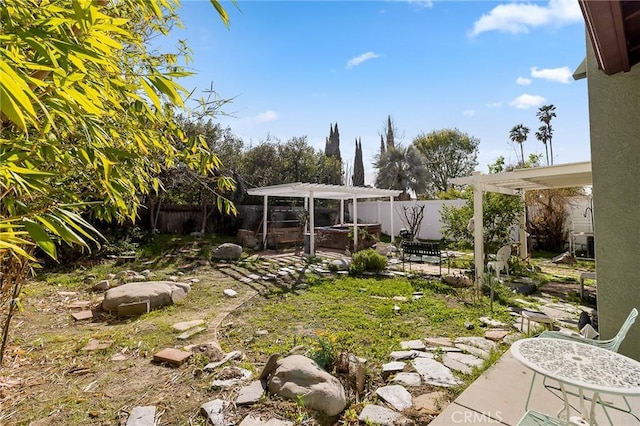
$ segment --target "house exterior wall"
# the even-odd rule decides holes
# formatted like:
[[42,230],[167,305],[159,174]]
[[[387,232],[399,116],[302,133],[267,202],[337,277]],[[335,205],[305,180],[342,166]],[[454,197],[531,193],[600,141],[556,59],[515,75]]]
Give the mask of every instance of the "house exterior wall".
[[[640,309],[640,64],[635,66],[628,72],[607,76],[597,68],[595,57],[590,42],[587,42],[587,69],[593,185],[594,220],[596,225],[596,238],[595,243],[599,324],[602,338],[610,338],[616,333],[633,307]],[[633,326],[620,348],[620,352],[640,361],[640,321]]]

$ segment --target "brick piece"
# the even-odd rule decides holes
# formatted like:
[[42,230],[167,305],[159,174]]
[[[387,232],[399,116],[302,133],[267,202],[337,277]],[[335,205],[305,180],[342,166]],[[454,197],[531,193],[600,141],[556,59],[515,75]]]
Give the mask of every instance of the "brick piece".
[[67,306],[71,309],[87,309],[91,307],[91,302],[89,301],[75,301],[71,303]]
[[93,319],[93,312],[90,310],[83,310],[85,311],[81,311],[72,313],[72,317],[77,321]]
[[183,364],[191,355],[192,357],[192,352],[182,351],[177,349],[171,348],[165,348],[154,354],[153,359],[155,361],[161,362],[165,362],[179,366]]

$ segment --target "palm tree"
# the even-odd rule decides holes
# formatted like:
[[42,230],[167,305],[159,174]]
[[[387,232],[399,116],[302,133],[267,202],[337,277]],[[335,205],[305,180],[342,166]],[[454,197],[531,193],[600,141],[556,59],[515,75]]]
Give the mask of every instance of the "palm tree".
[[376,178],[376,187],[380,188],[402,190],[403,194],[407,194],[409,190],[413,190],[417,195],[425,191],[428,177],[427,171],[423,163],[420,153],[411,145],[406,148],[402,147],[387,148],[385,152],[381,154],[377,161],[374,165],[378,172]]
[[535,134],[537,139],[541,141],[545,146],[547,165],[549,165],[549,152],[547,144],[551,139],[552,129],[551,125],[544,125],[539,127],[538,131]]
[[[539,140],[543,141],[546,149],[546,141],[548,141],[549,146],[551,153],[551,165],[553,165],[553,157],[552,138],[553,130],[550,124],[552,118],[556,117],[555,108],[553,104],[541,106],[536,114],[539,119],[545,125],[542,127],[546,127],[546,132],[545,134],[547,138],[545,142],[536,134]],[[547,155],[547,164],[549,164],[549,158]]]
[[510,131],[510,136],[511,141],[519,144],[520,146],[522,162],[521,163],[521,167],[524,167],[525,162],[524,159],[523,144],[526,140],[530,129],[522,124],[515,125]]

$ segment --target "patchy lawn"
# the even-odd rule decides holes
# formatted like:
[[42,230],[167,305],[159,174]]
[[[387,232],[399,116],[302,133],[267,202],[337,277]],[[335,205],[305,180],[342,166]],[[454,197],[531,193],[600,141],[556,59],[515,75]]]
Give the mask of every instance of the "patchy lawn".
[[[203,371],[202,367],[210,361],[220,359],[221,353],[211,346],[206,350],[195,349],[196,354],[184,365],[174,368],[151,362],[153,354],[163,348],[217,342],[224,352],[240,350],[245,358],[235,363],[258,374],[270,355],[298,349],[310,356],[332,356],[345,351],[366,359],[367,382],[364,398],[375,398],[373,391],[382,384],[381,365],[389,360],[389,352],[400,349],[399,341],[441,336],[456,337],[483,333],[477,318],[488,314],[488,302],[480,306],[471,303],[471,293],[465,290],[454,290],[438,282],[419,278],[355,278],[346,276],[300,273],[303,278],[289,281],[255,279],[244,284],[237,279],[273,271],[282,265],[264,257],[229,263],[210,261],[210,250],[202,247],[202,243],[177,239],[168,252],[150,252],[135,263],[120,265],[108,261],[67,271],[43,274],[25,285],[22,300],[23,310],[13,319],[10,345],[0,375],[0,424],[64,425],[79,424],[105,425],[124,424],[132,407],[140,405],[156,405],[161,413],[160,425],[205,424],[198,412],[201,404],[216,398],[231,399],[232,390],[213,389],[210,384],[217,374]],[[178,304],[131,319],[122,319],[97,311],[93,321],[75,321],[71,316],[74,302],[89,301],[95,308],[103,294],[89,291],[94,283],[124,269],[154,271],[154,280],[177,276],[181,282],[192,282],[192,289],[186,299]],[[313,423],[314,414],[289,401],[268,398],[256,409],[274,413],[298,423],[305,419],[308,424],[354,424],[355,404],[338,419],[319,419]],[[184,341],[178,340],[171,324],[202,318],[208,326],[207,330]],[[510,318],[505,307],[494,302],[494,318],[507,322]],[[449,391],[453,397],[477,376],[477,372],[472,376],[461,376],[466,385]],[[92,339],[105,345],[105,349],[83,350]],[[223,289],[233,289],[239,294],[233,298],[224,296]],[[422,291],[424,298],[412,299],[412,293]],[[469,322],[477,324],[471,331],[464,324]]]

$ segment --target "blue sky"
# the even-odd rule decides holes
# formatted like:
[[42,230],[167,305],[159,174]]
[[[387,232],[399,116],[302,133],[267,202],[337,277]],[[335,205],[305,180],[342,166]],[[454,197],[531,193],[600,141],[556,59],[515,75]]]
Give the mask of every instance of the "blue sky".
[[285,141],[294,136],[307,136],[313,146],[322,150],[331,124],[338,122],[343,160],[352,168],[356,137],[362,139],[367,183],[372,183],[376,172],[371,165],[387,118],[390,114],[398,131],[396,138],[407,146],[418,134],[453,127],[480,139],[478,169],[486,172],[486,166],[501,155],[516,163],[516,152],[508,137],[509,130],[519,122],[532,129],[524,153],[544,153],[544,146],[533,136],[540,124],[535,113],[542,104],[555,104],[554,163],[590,160],[586,80],[574,81],[571,75],[585,56],[585,31],[577,0],[558,0],[529,2],[487,1],[253,1],[223,2],[231,18],[228,30],[221,22],[208,1],[186,1],[179,13],[186,29],[174,31],[166,42],[168,47],[177,39],[185,39],[193,51],[191,69],[198,74],[181,82],[187,89],[195,89],[197,96],[212,85],[221,97],[235,99],[223,109],[231,116],[218,118],[249,146],[271,136]]

